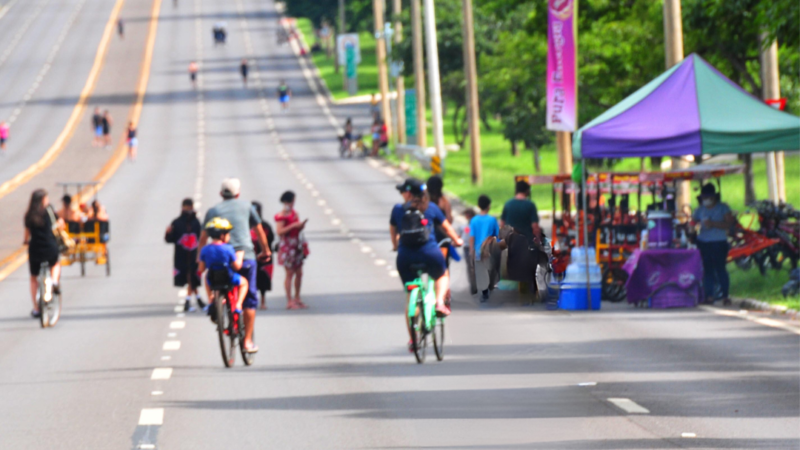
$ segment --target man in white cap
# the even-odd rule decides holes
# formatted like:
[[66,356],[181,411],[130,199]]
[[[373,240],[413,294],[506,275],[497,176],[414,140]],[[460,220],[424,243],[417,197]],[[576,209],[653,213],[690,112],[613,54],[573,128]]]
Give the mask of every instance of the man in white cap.
[[[243,305],[243,309],[245,325],[245,350],[252,353],[258,352],[258,347],[254,344],[252,339],[258,301],[256,287],[257,262],[250,230],[255,230],[260,244],[264,251],[263,257],[268,259],[271,255],[266,236],[261,224],[260,218],[250,203],[239,199],[241,184],[238,178],[228,178],[222,181],[220,194],[224,200],[207,211],[203,224],[207,223],[217,217],[227,219],[233,226],[230,236],[229,244],[233,246],[237,257],[237,266],[240,261],[242,266],[237,272],[247,279],[249,284],[249,289]],[[198,251],[198,256],[208,240],[208,236],[203,226]]]

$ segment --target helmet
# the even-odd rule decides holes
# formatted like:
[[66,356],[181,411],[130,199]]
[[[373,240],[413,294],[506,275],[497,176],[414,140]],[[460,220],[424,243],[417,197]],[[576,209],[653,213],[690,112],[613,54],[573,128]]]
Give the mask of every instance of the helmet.
[[205,226],[205,230],[210,237],[217,239],[223,235],[229,233],[233,227],[230,222],[226,219],[219,217],[215,217],[208,222]]

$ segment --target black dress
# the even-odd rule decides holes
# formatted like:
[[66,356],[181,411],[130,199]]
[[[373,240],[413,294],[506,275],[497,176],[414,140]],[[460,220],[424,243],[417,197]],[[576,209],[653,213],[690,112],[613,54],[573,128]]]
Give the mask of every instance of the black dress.
[[[58,262],[59,254],[59,250],[57,241],[53,232],[53,223],[50,215],[46,211],[40,224],[35,223],[35,221],[26,219],[25,226],[30,231],[30,238],[28,250],[30,275],[35,276],[39,274],[41,264],[46,261],[52,268]],[[51,207],[47,208],[55,215]]]
[[[271,279],[273,271],[273,261],[265,262],[258,260],[257,263],[257,275],[256,280],[257,290],[263,294],[268,291],[271,291]],[[266,221],[262,221],[262,226],[266,235],[268,245],[271,249],[275,241],[275,236],[272,228]],[[253,241],[256,253],[259,254],[263,251],[258,241],[257,237],[253,232]]]

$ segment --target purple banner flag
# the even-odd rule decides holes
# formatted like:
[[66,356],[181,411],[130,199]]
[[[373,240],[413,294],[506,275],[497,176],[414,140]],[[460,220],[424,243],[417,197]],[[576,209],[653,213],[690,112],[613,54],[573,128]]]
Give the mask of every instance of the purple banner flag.
[[576,100],[576,93],[577,89],[576,80],[577,71],[576,64],[576,35],[574,17],[575,6],[576,0],[549,0],[548,17],[548,55],[547,78],[547,129],[561,131],[575,131],[577,127]]

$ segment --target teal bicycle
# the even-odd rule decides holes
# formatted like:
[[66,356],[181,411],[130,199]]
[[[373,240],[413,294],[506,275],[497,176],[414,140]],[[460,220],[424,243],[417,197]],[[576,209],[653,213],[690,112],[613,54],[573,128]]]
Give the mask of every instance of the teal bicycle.
[[425,264],[420,265],[412,265],[411,269],[416,271],[418,275],[416,279],[405,284],[406,288],[409,293],[408,319],[408,327],[411,332],[412,349],[418,363],[423,363],[426,355],[428,336],[431,336],[437,360],[442,361],[444,357],[444,346],[445,330],[444,317],[437,314],[434,284],[434,280],[425,274]]

